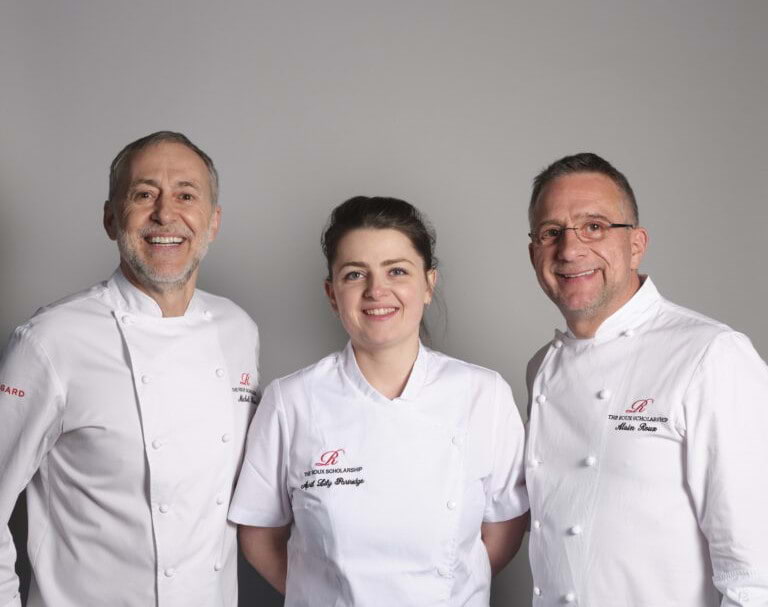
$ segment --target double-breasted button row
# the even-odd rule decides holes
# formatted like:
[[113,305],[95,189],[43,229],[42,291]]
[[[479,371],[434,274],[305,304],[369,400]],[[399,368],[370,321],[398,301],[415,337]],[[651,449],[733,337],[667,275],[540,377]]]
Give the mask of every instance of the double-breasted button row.
[[[176,576],[177,572],[176,568],[172,567],[168,567],[163,570],[163,575],[167,578],[172,578]],[[221,571],[223,567],[223,563],[216,561],[213,566],[213,570],[217,572]]]
[[[583,534],[583,529],[581,525],[576,524],[568,528],[568,534],[573,536],[577,536]],[[541,521],[538,519],[534,519],[532,522],[532,529],[537,530],[541,529],[542,525]]]
[[[582,461],[583,466],[587,467],[592,468],[596,467],[598,463],[597,457],[593,455],[587,455]],[[537,456],[532,456],[529,461],[530,466],[535,467],[539,466],[544,462],[541,458]]]
[[[563,595],[562,596],[562,601],[567,604],[571,604],[575,603],[577,598],[575,592],[570,591]],[[538,586],[533,586],[533,594],[537,597],[542,597],[543,593],[542,589]]]
[[[147,373],[141,375],[141,380],[142,384],[147,385],[151,383],[153,379],[151,375]],[[220,367],[215,369],[214,374],[219,378],[224,378],[226,374],[226,370]]]
[[[611,398],[612,394],[611,390],[607,388],[603,388],[597,392],[597,398],[601,400],[607,400]],[[547,396],[543,393],[539,393],[535,398],[535,402],[540,405],[544,405],[547,401]]]

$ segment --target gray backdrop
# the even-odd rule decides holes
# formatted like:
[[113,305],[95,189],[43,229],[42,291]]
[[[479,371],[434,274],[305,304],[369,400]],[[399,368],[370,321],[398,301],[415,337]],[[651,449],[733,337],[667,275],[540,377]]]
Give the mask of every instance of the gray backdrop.
[[[412,201],[430,216],[437,229],[444,313],[430,311],[436,348],[500,371],[511,384],[521,410],[525,409],[524,367],[529,356],[560,324],[557,311],[540,292],[528,262],[525,209],[531,176],[556,157],[583,150],[599,152],[627,173],[639,199],[641,220],[651,233],[650,248],[644,266],[665,296],[746,331],[764,358],[768,353],[766,265],[766,142],[768,138],[768,2],[699,0],[625,2],[588,0],[518,2],[319,0],[278,2],[177,0],[173,1],[0,0],[0,333],[5,336],[39,306],[107,277],[118,263],[116,249],[101,229],[101,206],[107,192],[107,163],[124,144],[157,129],[183,130],[213,156],[222,174],[223,229],[203,267],[201,287],[234,299],[258,320],[263,336],[262,378],[270,380],[316,360],[346,340],[323,298],[324,267],[317,240],[331,206],[355,194],[393,195]],[[495,582],[493,605],[515,607],[531,604],[525,549]],[[251,570],[243,569],[242,605],[279,605]]]

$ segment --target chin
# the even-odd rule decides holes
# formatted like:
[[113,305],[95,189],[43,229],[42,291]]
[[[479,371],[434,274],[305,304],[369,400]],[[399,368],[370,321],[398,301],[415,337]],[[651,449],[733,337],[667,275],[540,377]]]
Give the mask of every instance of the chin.
[[170,291],[179,290],[185,287],[190,280],[197,266],[197,263],[176,271],[163,271],[144,264],[139,264],[136,266],[132,265],[131,268],[133,272],[140,281],[147,286],[159,291]]

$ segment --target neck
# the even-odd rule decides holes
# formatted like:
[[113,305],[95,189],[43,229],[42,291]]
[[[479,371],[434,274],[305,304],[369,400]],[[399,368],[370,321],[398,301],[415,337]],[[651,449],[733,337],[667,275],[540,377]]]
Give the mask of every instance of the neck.
[[197,268],[185,283],[180,284],[176,283],[167,285],[141,282],[125,262],[121,261],[120,267],[127,280],[138,289],[153,299],[161,309],[163,317],[176,317],[184,315],[194,293],[197,275]]
[[591,314],[582,312],[579,314],[567,319],[567,326],[576,338],[581,339],[588,339],[594,337],[602,323],[624,306],[635,294],[641,286],[642,282],[637,272],[634,272],[626,293],[611,306],[597,312]]
[[370,385],[387,398],[394,399],[401,395],[406,385],[418,353],[419,345],[418,339],[394,347],[385,349],[369,349],[353,344],[356,361],[363,375]]

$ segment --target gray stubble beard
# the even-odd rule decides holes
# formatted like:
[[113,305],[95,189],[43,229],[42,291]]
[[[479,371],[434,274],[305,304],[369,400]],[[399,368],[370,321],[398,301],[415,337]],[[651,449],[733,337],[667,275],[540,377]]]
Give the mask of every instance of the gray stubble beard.
[[131,269],[138,280],[146,287],[152,290],[163,293],[171,293],[182,289],[187,285],[193,274],[208,251],[210,240],[206,235],[206,240],[201,250],[196,254],[185,269],[179,274],[172,276],[168,276],[155,272],[153,268],[141,259],[136,248],[133,247],[128,236],[122,229],[118,228],[117,243],[121,258]]

